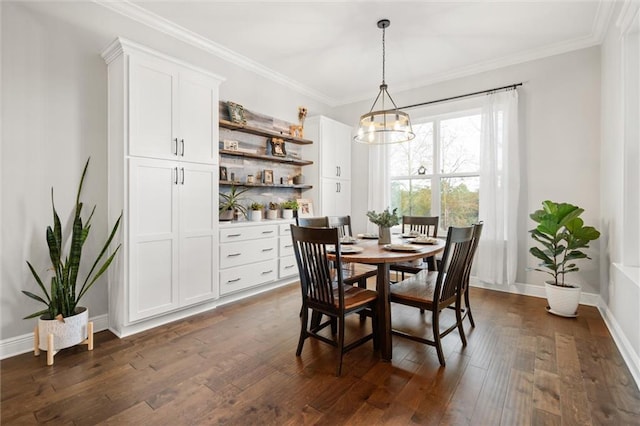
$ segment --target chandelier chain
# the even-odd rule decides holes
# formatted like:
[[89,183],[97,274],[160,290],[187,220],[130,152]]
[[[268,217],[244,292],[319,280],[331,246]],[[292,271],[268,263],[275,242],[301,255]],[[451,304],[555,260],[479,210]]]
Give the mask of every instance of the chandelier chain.
[[382,41],[382,84],[385,84],[385,58],[386,54],[385,47],[385,38],[386,26],[381,29],[383,30]]

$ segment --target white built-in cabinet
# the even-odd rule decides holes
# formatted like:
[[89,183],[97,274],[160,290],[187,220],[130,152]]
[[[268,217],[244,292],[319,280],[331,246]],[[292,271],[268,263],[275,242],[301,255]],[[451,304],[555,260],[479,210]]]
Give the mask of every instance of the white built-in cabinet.
[[113,222],[122,211],[124,220],[121,229],[122,252],[109,274],[109,326],[117,335],[125,335],[188,315],[218,297],[219,252],[218,207],[218,88],[222,78],[126,40],[117,39],[102,53],[108,65],[108,119],[109,123],[108,164],[109,221]]
[[305,137],[314,140],[314,144],[303,148],[303,156],[315,162],[312,166],[305,167],[304,172],[313,188],[304,192],[304,197],[312,199],[314,203],[314,215],[336,216],[351,215],[351,209],[351,127],[324,116],[315,116],[307,119],[304,126]]

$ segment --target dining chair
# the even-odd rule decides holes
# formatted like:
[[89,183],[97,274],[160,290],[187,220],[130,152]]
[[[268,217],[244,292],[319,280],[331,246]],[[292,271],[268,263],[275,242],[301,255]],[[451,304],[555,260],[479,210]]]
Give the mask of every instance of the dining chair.
[[316,228],[321,227],[325,227],[323,228],[329,227],[329,221],[327,216],[321,216],[317,217],[296,217],[296,225],[304,227],[314,227]]
[[[390,287],[390,301],[397,304],[416,307],[431,312],[431,317],[433,340],[411,334],[392,328],[392,334],[430,345],[435,347],[441,365],[445,367],[445,360],[440,340],[457,328],[463,345],[467,344],[462,323],[462,293],[467,265],[471,260],[470,255],[473,238],[474,227],[455,228],[451,226],[448,231],[441,267],[436,271],[424,270]],[[443,331],[440,330],[440,312],[451,306],[455,311],[455,322]]]
[[337,228],[339,232],[339,235],[341,238],[345,236],[353,236],[350,217],[349,215],[345,216],[332,216],[328,217],[329,225],[331,227]]
[[[377,324],[377,292],[344,284],[343,280],[338,230],[334,228],[309,228],[292,225],[291,232],[299,272],[303,307],[300,336],[295,356],[300,356],[306,339],[312,337],[337,347],[339,351],[338,365],[336,371],[337,377],[341,374],[343,354],[373,338],[375,350],[378,346],[378,340],[376,336]],[[372,332],[350,343],[345,346],[345,317],[353,313],[362,313],[372,318]],[[332,320],[337,321],[338,334],[337,339],[330,339],[318,333],[329,324]],[[309,310],[326,315],[330,318],[326,322],[315,325],[309,322]],[[329,246],[334,247],[336,268],[332,269],[328,258]]]
[[473,229],[472,242],[469,255],[469,260],[466,265],[464,273],[463,284],[461,292],[464,297],[465,306],[463,318],[468,316],[471,326],[475,328],[475,323],[471,311],[469,297],[469,282],[473,263],[483,228],[483,222],[481,221],[478,223],[473,225]]
[[[402,233],[406,234],[414,231],[433,238],[437,238],[439,220],[439,216],[402,216]],[[433,256],[423,259],[423,264],[419,266],[415,264],[403,262],[390,265],[390,270],[402,273],[401,274],[401,279],[405,279],[405,273],[415,274],[426,268],[433,271],[437,269],[436,264],[435,257]]]

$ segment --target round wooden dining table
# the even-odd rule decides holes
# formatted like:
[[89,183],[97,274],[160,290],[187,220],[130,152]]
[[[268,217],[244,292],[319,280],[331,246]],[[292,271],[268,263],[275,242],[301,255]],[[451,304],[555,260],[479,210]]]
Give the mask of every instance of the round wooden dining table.
[[[438,239],[435,244],[411,244],[416,247],[416,251],[402,251],[390,250],[379,244],[377,239],[359,239],[352,247],[361,247],[363,251],[356,253],[341,253],[341,261],[344,262],[377,265],[376,290],[378,294],[378,334],[381,351],[381,358],[386,361],[392,361],[391,314],[391,309],[389,297],[390,275],[390,264],[415,260],[436,255],[444,250],[445,240]],[[394,235],[392,239],[392,244],[410,244],[411,240],[406,240]],[[329,260],[335,260],[335,255],[329,255]]]

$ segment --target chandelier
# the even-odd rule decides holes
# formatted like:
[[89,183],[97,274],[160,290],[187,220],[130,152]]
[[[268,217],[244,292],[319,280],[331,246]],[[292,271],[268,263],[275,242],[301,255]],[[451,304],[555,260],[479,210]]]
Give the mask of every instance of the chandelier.
[[[385,80],[385,30],[390,24],[389,19],[382,19],[377,22],[377,26],[382,29],[382,82],[379,87],[379,91],[369,112],[360,117],[357,135],[353,138],[356,142],[368,144],[389,144],[405,142],[414,139],[415,135],[412,130],[410,119],[408,114],[399,110],[395,103],[388,92]],[[393,108],[386,109],[386,105]],[[379,103],[380,107],[375,109]]]

